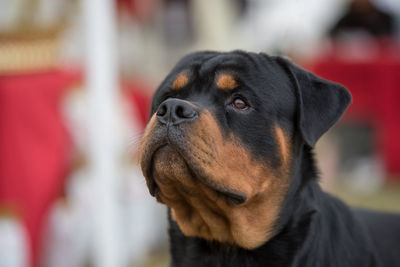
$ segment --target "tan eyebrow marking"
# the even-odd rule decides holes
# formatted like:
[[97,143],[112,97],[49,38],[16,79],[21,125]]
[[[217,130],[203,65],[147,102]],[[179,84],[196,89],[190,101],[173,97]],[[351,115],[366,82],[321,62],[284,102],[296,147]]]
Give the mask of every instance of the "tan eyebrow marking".
[[234,76],[230,74],[220,74],[218,77],[217,81],[216,83],[219,88],[223,90],[231,90],[235,89],[238,85],[236,80]]
[[175,90],[179,90],[186,86],[189,80],[187,73],[182,73],[177,76],[177,77],[174,81],[172,85],[172,89]]

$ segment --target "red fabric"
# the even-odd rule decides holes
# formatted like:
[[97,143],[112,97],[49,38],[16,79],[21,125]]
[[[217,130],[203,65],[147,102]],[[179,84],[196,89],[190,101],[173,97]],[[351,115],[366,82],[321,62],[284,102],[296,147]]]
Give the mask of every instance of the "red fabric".
[[54,70],[43,73],[20,75],[0,76],[0,188],[0,205],[10,206],[18,211],[27,227],[31,250],[31,262],[37,265],[43,219],[50,204],[60,193],[66,173],[68,151],[70,144],[69,139],[60,114],[60,100],[71,82],[73,75]]
[[135,82],[131,82],[129,83],[125,83],[123,86],[126,96],[128,100],[134,107],[132,116],[134,117],[138,116],[141,128],[144,129],[149,119],[150,111],[151,98],[150,91],[150,87],[143,83]]
[[116,0],[117,6],[120,13],[123,12],[127,12],[138,20],[143,22],[148,20],[153,17],[154,17],[154,12],[156,11],[157,3],[153,0]]
[[309,69],[319,75],[327,79],[338,82],[344,85],[351,91],[353,98],[353,102],[346,114],[345,118],[353,120],[360,120],[368,122],[375,127],[376,131],[378,149],[382,154],[385,161],[387,171],[395,177],[400,177],[400,71],[400,59],[381,57],[378,59],[365,62],[354,62],[327,58],[309,65]]

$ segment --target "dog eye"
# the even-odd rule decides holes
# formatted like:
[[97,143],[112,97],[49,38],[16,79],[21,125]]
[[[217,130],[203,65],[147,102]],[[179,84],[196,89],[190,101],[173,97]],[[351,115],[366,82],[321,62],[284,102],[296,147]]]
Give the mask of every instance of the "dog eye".
[[249,106],[244,99],[240,98],[241,97],[236,97],[232,102],[232,104],[236,109],[245,110],[249,108]]

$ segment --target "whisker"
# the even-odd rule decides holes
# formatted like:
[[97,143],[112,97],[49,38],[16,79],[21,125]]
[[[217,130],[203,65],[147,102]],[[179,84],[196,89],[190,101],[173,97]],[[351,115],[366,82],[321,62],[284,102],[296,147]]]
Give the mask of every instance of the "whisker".
[[131,149],[138,149],[140,145],[141,140],[143,136],[144,132],[139,132],[141,133],[137,133],[131,136],[129,141],[128,144]]

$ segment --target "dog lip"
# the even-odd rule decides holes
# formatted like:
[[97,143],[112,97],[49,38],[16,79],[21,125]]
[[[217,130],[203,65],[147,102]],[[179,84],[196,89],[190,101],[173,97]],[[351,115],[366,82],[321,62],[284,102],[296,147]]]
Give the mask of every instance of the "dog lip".
[[222,195],[226,198],[228,202],[232,204],[237,205],[243,204],[247,200],[247,196],[244,194],[240,192],[233,190],[229,189],[229,190],[224,189],[226,190],[216,190],[216,192]]
[[151,155],[148,160],[148,163],[146,164],[145,175],[150,195],[157,198],[158,198],[158,194],[160,190],[159,186],[158,186],[153,173],[154,158],[157,152],[161,149],[167,146],[169,146],[173,148],[176,152],[180,154],[183,159],[186,162],[185,158],[179,153],[179,151],[176,146],[171,143],[167,137],[165,140],[161,140],[157,145],[153,147],[151,154],[150,152]]
[[147,186],[149,190],[150,195],[154,197],[156,196],[157,190],[159,190],[158,186],[155,181],[153,174],[153,170],[154,156],[158,150],[167,145],[167,142],[161,142],[152,148],[152,152],[150,152],[151,155],[145,160],[144,167],[145,165],[144,171],[143,169],[145,175]]
[[157,126],[161,129],[154,139],[153,137],[151,142],[150,147],[146,153],[141,160],[142,170],[144,175],[146,179],[147,186],[149,190],[150,195],[157,198],[157,191],[159,188],[155,180],[153,175],[153,171],[154,157],[158,150],[168,145],[172,147],[179,153],[178,145],[175,145],[171,140],[171,134],[175,131],[171,131],[170,125],[166,126],[167,125]]
[[149,192],[153,197],[159,198],[160,189],[155,180],[153,173],[154,157],[159,150],[166,146],[169,146],[175,150],[182,158],[186,163],[189,171],[194,178],[218,194],[222,196],[230,203],[236,205],[242,204],[247,201],[247,196],[243,193],[233,189],[227,188],[223,185],[213,182],[209,178],[204,176],[197,168],[193,167],[191,163],[190,158],[187,154],[188,153],[178,140],[175,140],[175,135],[168,131],[167,135],[164,138],[157,140],[151,150],[150,155],[146,164],[145,174]]

